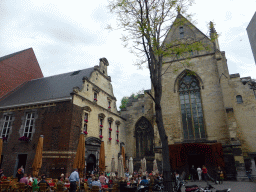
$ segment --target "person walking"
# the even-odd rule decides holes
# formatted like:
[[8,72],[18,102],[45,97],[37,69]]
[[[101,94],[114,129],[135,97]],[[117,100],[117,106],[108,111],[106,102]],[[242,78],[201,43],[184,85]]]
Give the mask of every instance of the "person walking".
[[193,164],[190,171],[191,173],[191,181],[195,181],[195,173],[196,171]]
[[202,175],[201,177],[202,171],[201,169],[198,165],[197,172],[199,181],[203,180],[202,179]]
[[70,184],[70,192],[76,192],[77,186],[77,182],[79,182],[79,175],[77,171],[77,169],[74,169],[69,178]]
[[202,168],[202,173],[204,181],[208,184],[208,180],[207,177],[208,179],[207,174],[207,170],[206,166],[203,165]]

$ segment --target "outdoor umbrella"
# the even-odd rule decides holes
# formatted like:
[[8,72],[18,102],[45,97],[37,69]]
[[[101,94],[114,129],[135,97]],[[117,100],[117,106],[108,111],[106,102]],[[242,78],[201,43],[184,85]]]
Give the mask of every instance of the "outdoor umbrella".
[[133,159],[134,158],[130,157],[129,162],[129,174],[132,175],[133,173]]
[[1,160],[2,150],[3,144],[3,140],[1,136],[0,139],[0,162]]
[[125,169],[125,150],[123,146],[122,147],[121,154],[123,158],[123,166]]
[[99,168],[100,172],[104,172],[105,170],[105,154],[104,145],[104,141],[101,141],[100,153],[99,160]]
[[73,166],[73,168],[77,168],[78,169],[80,178],[83,177],[82,173],[85,168],[85,142],[84,133],[81,133],[80,136],[76,154]]
[[155,159],[153,162],[153,174],[158,174],[159,171],[158,170],[157,163]]
[[125,165],[127,166],[125,166],[127,170],[129,168],[128,159],[126,159],[126,164]]
[[111,165],[111,172],[114,173],[115,171],[115,160],[116,159],[112,158]]
[[38,142],[36,151],[32,167],[33,169],[33,175],[34,177],[38,177],[39,169],[41,168],[42,164],[42,159],[43,143],[43,138],[44,136],[42,135],[41,134]]
[[145,174],[146,170],[146,161],[145,156],[142,161],[142,168],[143,176]]
[[119,178],[123,177],[124,179],[124,168],[123,159],[122,155],[120,155],[118,165],[118,176]]

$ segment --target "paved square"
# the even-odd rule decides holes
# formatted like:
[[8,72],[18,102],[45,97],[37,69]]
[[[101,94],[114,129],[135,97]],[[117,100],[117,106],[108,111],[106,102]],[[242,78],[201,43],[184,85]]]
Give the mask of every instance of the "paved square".
[[[245,182],[247,181],[242,182],[232,181],[224,181],[223,184],[216,184],[212,182],[209,182],[215,189],[212,190],[215,192],[215,190],[221,190],[229,188],[231,188],[231,192],[256,192],[256,183],[250,182]],[[194,185],[194,184],[199,186],[204,187],[206,186],[206,182],[202,181],[201,182],[197,181],[195,182],[189,182],[185,185]],[[182,192],[185,192],[185,187],[183,185],[182,189]]]

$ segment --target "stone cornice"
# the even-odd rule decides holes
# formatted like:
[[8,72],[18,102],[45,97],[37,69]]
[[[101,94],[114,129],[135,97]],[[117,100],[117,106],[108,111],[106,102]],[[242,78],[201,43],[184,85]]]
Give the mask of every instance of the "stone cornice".
[[116,98],[111,95],[99,87],[95,84],[90,81],[87,77],[84,77],[83,80],[83,84],[86,80],[89,84],[90,82],[95,88],[96,89],[97,89],[103,92],[108,95],[109,99],[110,97],[111,99],[116,101]]
[[95,105],[109,113],[122,119],[126,121],[126,119],[115,113],[97,104],[97,103],[90,100],[76,93],[73,93],[73,95],[75,95],[79,97],[83,100],[85,100],[94,105]]

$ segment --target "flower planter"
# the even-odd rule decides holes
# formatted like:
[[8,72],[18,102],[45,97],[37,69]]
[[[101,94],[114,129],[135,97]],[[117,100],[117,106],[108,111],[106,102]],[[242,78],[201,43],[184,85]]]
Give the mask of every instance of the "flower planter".
[[108,108],[109,109],[111,109],[110,105]]
[[3,142],[6,142],[8,138],[6,137],[2,137]]
[[109,141],[113,140],[111,139],[113,138],[109,138]]
[[101,135],[98,136],[102,139],[104,137]]
[[112,128],[109,128],[109,131],[112,131]]
[[119,133],[118,129],[116,132]]
[[94,97],[94,101],[97,102],[97,99],[95,98]]
[[83,121],[86,123],[88,123],[88,120],[86,119]]
[[100,125],[100,127],[103,127],[103,125]]
[[119,140],[115,140],[118,142],[119,142]]
[[86,131],[82,132],[86,135],[89,133]]
[[30,142],[31,140],[27,137],[23,136],[18,139],[21,141]]

